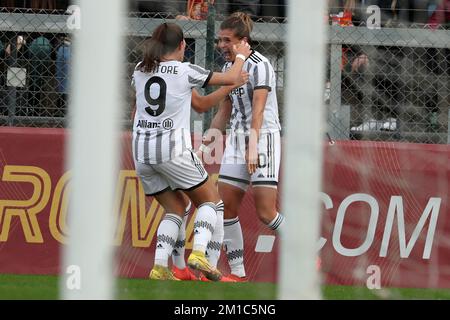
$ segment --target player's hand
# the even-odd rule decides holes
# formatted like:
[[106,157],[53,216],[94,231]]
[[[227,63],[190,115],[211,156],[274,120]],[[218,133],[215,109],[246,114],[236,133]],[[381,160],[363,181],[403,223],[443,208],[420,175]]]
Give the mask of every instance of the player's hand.
[[247,147],[246,155],[247,169],[250,175],[251,175],[256,172],[256,171],[258,164],[258,158],[257,145],[253,145],[250,143],[248,149]]
[[249,73],[245,71],[242,71],[240,75],[238,84],[236,84],[232,89],[240,87],[248,82],[249,78]]
[[242,41],[238,44],[233,45],[233,50],[235,54],[235,55],[240,54],[242,54],[247,58],[251,55],[252,51],[250,46],[246,41]]
[[234,85],[224,86],[225,87],[227,91],[231,92],[233,89],[238,88],[242,86],[248,82],[249,78],[249,73],[245,71],[242,71],[238,80]]

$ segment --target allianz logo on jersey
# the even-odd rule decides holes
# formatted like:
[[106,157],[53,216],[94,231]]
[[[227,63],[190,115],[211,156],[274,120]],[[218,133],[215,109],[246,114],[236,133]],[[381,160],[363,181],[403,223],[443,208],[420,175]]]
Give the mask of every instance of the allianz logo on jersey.
[[233,89],[230,93],[232,95],[236,95],[240,97],[242,97],[245,93],[245,91],[243,87],[241,87]]
[[138,120],[138,122],[136,126],[138,128],[145,128],[150,129],[159,128],[163,128],[167,130],[172,129],[173,125],[173,120],[169,118],[162,121],[163,122],[160,121],[154,122],[146,120]]

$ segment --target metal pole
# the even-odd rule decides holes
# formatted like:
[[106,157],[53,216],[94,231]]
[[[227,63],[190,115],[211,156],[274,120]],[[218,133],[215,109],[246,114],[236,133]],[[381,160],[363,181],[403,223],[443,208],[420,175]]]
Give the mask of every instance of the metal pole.
[[[205,65],[206,69],[211,70],[214,68],[215,38],[215,28],[216,10],[214,0],[209,0],[208,3],[207,28],[206,41],[206,54]],[[203,131],[209,129],[212,120],[213,114],[213,108],[204,114],[203,123]],[[208,85],[205,90],[205,95],[210,93],[214,90]]]
[[289,1],[289,12],[287,66],[287,98],[285,148],[286,153],[284,169],[287,174],[283,182],[283,211],[288,221],[285,228],[281,234],[281,254],[279,276],[278,299],[320,299],[321,295],[319,276],[316,269],[317,249],[317,241],[319,237],[320,221],[320,202],[322,155],[324,130],[323,129],[323,102],[325,39],[325,24],[322,17],[326,11],[325,0],[305,0],[301,1]]
[[[72,173],[72,191],[68,217],[70,228],[69,241],[64,249],[60,286],[62,299],[114,299],[114,247],[113,243],[115,226],[114,203],[114,196],[119,164],[119,146],[120,110],[124,88],[122,87],[124,38],[123,34],[125,9],[123,0],[80,0],[81,18],[80,30],[75,33],[74,50],[73,86],[69,112],[71,124],[68,147],[68,166]],[[95,58],[98,52],[104,52],[101,59]]]

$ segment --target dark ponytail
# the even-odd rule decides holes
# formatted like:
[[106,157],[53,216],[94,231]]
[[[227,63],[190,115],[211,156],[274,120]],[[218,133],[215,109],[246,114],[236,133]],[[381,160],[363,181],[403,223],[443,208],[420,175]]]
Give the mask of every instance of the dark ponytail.
[[241,12],[236,12],[231,15],[225,20],[221,23],[220,28],[222,30],[228,29],[233,31],[235,36],[241,39],[245,37],[247,38],[249,43],[251,43],[251,39],[250,35],[253,29],[253,22],[249,15],[245,13]]
[[150,39],[145,41],[143,53],[143,61],[138,68],[143,72],[149,73],[154,71],[161,61],[161,58],[165,55],[175,51],[184,39],[183,32],[179,26],[173,23],[163,23],[155,29]]

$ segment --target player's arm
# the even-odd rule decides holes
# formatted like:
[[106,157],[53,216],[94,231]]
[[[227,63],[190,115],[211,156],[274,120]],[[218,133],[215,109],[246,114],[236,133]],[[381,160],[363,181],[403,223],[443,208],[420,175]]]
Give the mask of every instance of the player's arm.
[[[221,101],[217,112],[213,118],[211,122],[210,129],[215,129],[219,130],[223,133],[225,132],[226,126],[229,121],[231,116],[232,104],[230,99],[227,95],[227,97]],[[205,134],[205,139],[203,139],[207,142],[209,141],[207,136]]]
[[203,96],[196,91],[198,90],[193,89],[192,94],[191,106],[196,112],[201,113],[205,112],[209,110],[213,107],[220,103],[230,92],[234,86],[222,86],[217,90],[205,96]]
[[250,56],[252,52],[249,45],[245,42],[241,42],[241,44],[232,46],[236,56],[236,58],[230,69],[223,73],[221,72],[213,72],[212,75],[207,84],[210,85],[237,85],[240,81],[240,76],[242,68],[246,59]]
[[228,95],[233,89],[241,86],[247,82],[249,77],[248,73],[243,70],[240,74],[239,83],[234,86],[222,86],[217,90],[205,96],[200,95],[194,88],[192,94],[192,99],[191,103],[192,107],[196,112],[201,113],[205,112],[209,110],[213,107],[217,105],[228,96]]
[[252,103],[252,118],[248,149],[247,152],[247,168],[249,173],[252,174],[256,171],[258,162],[258,152],[257,148],[258,144],[260,130],[262,125],[265,107],[268,95],[268,88],[260,88],[254,91]]
[[231,116],[232,107],[231,100],[227,97],[221,101],[217,112],[213,118],[211,122],[209,130],[206,131],[202,139],[202,144],[196,154],[202,159],[202,153],[211,153],[209,146],[214,140],[217,135],[218,129],[222,134],[225,132],[226,126]]

